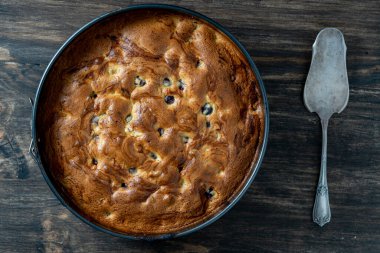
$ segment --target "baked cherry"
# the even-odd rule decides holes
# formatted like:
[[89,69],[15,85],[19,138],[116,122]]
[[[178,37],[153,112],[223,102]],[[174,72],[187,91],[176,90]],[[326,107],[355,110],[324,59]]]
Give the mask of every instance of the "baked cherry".
[[166,95],[164,99],[167,104],[173,104],[175,100],[174,96],[168,95],[167,97]]
[[138,170],[134,167],[132,167],[128,169],[128,172],[131,174],[135,174],[137,171]]
[[196,63],[196,67],[199,68],[202,64],[202,62],[199,58]]
[[97,125],[98,125],[99,121],[99,116],[95,116],[91,119],[91,123]]
[[202,106],[201,110],[202,114],[206,115],[210,115],[213,111],[213,107],[210,105],[212,104],[206,103]]
[[206,197],[209,198],[213,197],[215,195],[215,191],[214,191],[213,187],[209,187],[206,191]]
[[182,139],[183,143],[187,144],[189,141],[189,137],[187,136],[182,136]]
[[167,87],[171,86],[171,82],[169,78],[164,78],[163,83],[164,86]]
[[179,90],[183,91],[185,88],[185,83],[180,79],[178,82],[178,86]]
[[140,77],[138,76],[136,76],[134,83],[135,85],[141,87],[145,85],[146,83],[146,81]]
[[127,114],[126,121],[128,123],[132,120],[132,116],[130,113],[128,116]]
[[149,155],[151,158],[155,160],[156,158],[157,160],[157,155],[154,153],[152,151]]
[[96,98],[97,96],[98,95],[94,92],[96,91],[92,91],[89,95],[90,98]]

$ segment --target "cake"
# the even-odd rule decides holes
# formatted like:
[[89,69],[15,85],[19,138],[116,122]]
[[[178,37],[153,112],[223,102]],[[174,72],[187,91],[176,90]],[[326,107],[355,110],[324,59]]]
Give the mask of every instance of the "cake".
[[252,167],[257,161],[264,134],[264,107],[259,85],[247,59],[237,46],[223,33],[210,24],[198,18],[185,14],[160,10],[140,10],[115,15],[91,27],[75,39],[55,63],[46,81],[38,112],[39,145],[43,151],[42,159],[57,188],[84,217],[105,228],[116,232],[137,235],[150,235],[172,233],[188,229],[209,219],[222,210],[239,192],[252,172]]

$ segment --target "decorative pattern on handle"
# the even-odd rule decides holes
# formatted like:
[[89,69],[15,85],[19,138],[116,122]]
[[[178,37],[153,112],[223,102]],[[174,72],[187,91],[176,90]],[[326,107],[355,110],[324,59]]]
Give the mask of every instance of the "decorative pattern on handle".
[[316,193],[314,208],[313,213],[313,221],[322,227],[323,226],[327,223],[330,222],[331,217],[331,213],[329,204],[329,200],[328,189],[327,185],[318,185],[318,187]]
[[327,182],[327,170],[326,166],[327,162],[327,132],[328,120],[321,119],[323,137],[322,144],[321,166],[320,171],[320,175],[318,185],[316,192],[315,201],[313,211],[313,221],[322,227],[331,220],[331,214],[329,202],[329,198]]
[[314,217],[314,220],[313,221],[322,227],[324,225],[329,222],[330,222],[330,218],[332,217],[328,216],[324,216],[322,217]]
[[318,185],[317,191],[317,195],[324,196],[328,193],[328,188],[325,186],[324,185],[320,185],[319,187]]

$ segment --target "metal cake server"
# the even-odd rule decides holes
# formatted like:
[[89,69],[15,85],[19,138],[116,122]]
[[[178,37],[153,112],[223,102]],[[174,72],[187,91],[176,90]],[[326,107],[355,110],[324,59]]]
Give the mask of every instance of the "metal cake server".
[[349,93],[349,88],[346,65],[346,47],[343,35],[338,29],[332,28],[326,28],[320,31],[313,45],[312,59],[304,90],[304,102],[307,109],[311,112],[316,112],[321,120],[323,138],[322,141],[322,149],[320,173],[313,211],[313,221],[319,225],[322,226],[329,222],[331,218],[327,180],[326,166],[327,158],[327,132],[328,122],[332,114],[342,112],[348,103]]

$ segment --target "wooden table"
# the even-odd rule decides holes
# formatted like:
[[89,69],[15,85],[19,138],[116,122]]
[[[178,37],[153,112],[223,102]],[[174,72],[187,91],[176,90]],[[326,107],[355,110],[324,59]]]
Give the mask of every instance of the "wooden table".
[[[231,31],[245,46],[253,57],[263,77],[269,98],[271,127],[268,147],[262,167],[254,183],[238,204],[221,219],[203,230],[182,238],[152,243],[120,239],[95,230],[80,221],[61,205],[45,183],[38,168],[29,155],[31,107],[27,98],[34,96],[40,78],[49,61],[60,46],[74,31],[100,14],[141,1],[93,1],[89,3],[54,1],[17,1],[1,0],[0,5],[0,252],[207,252],[211,251],[260,252],[380,252],[380,2],[367,0],[355,1],[268,1],[211,1],[162,1],[193,9],[214,18]],[[328,176],[332,214],[332,222],[321,229],[311,221],[311,214],[319,171],[321,140],[321,131],[318,118],[306,110],[302,101],[302,93],[311,58],[311,46],[319,30],[330,25],[343,31],[348,49],[347,67],[350,84],[350,100],[345,111],[339,115],[334,115],[330,122],[328,152]]]

